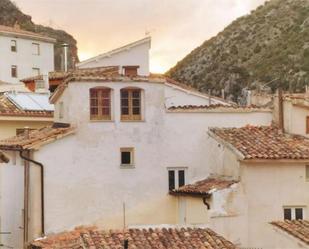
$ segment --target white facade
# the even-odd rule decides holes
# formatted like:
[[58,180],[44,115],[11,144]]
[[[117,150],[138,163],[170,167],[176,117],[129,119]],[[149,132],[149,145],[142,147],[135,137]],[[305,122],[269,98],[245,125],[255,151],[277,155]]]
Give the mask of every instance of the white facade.
[[146,38],[116,49],[97,56],[84,61],[77,64],[77,68],[92,68],[108,66],[119,66],[119,73],[124,75],[124,66],[138,66],[137,71],[138,75],[147,76],[149,75],[149,52],[151,45],[151,37],[146,37]]
[[[216,126],[220,127],[227,126],[239,127],[247,124],[264,125],[269,125],[271,121],[271,111],[251,110],[244,112],[238,110],[199,112],[190,113],[168,111],[165,106],[168,99],[166,95],[167,86],[161,82],[71,82],[57,101],[55,107],[55,121],[70,123],[78,128],[75,134],[45,145],[33,154],[34,159],[44,164],[45,174],[45,228],[47,234],[71,229],[79,225],[94,224],[104,228],[122,228],[124,220],[123,208],[125,203],[125,218],[126,226],[131,226],[157,224],[178,224],[177,210],[175,198],[168,195],[168,169],[175,169],[180,168],[186,171],[185,182],[189,182],[206,177],[210,172],[207,136],[207,127]],[[112,121],[90,121],[89,116],[89,88],[101,86],[112,88]],[[120,121],[120,89],[127,87],[137,87],[142,89],[142,121],[129,122]],[[39,172],[37,166],[32,166],[33,170],[31,184],[31,216],[30,220],[31,238],[40,237],[40,203]],[[9,245],[20,245],[22,240],[17,234],[19,223],[10,223],[6,221],[1,222],[8,225],[0,229],[15,232],[7,237],[5,243]],[[7,212],[2,219],[10,219],[22,211],[19,200],[6,199],[3,203],[8,206],[1,208]],[[134,148],[134,166],[126,168],[121,166],[120,159],[120,149],[126,147]],[[186,103],[183,92],[179,91],[179,99],[176,90],[173,95],[182,105],[195,103],[204,100],[205,105],[209,99],[198,96],[189,95]],[[13,182],[2,181],[5,185],[2,189],[13,188],[19,192],[23,193],[23,181]],[[23,169],[20,164],[19,169],[18,177],[22,177]],[[63,108],[63,119],[59,114],[60,104]],[[11,166],[11,162],[3,167],[7,168]],[[10,198],[7,193],[6,198]]]
[[[51,71],[54,71],[54,43],[51,41],[45,41],[29,36],[21,36],[17,34],[9,34],[0,32],[0,53],[1,57],[0,62],[0,80],[9,83],[19,83],[19,80],[28,77],[34,76],[38,74],[46,74]],[[12,67],[16,67],[16,77],[12,77]],[[11,47],[13,41],[16,45],[16,51],[12,51]]]

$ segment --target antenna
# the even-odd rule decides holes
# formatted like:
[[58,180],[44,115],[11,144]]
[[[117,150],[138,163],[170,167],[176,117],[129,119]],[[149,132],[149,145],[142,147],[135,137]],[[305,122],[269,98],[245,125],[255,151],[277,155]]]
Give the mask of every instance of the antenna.
[[[125,236],[126,222],[126,209],[125,202],[123,202],[123,236]],[[124,249],[128,249],[129,243],[128,239],[124,238]]]

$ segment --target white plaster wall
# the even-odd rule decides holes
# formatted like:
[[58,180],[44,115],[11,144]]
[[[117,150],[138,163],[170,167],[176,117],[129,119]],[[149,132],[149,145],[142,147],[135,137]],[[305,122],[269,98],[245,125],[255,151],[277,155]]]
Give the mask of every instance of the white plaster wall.
[[[160,83],[126,82],[77,82],[69,84],[62,98],[57,101],[55,117],[58,117],[58,103],[64,101],[65,117],[63,121],[69,122],[78,127],[77,133],[44,146],[33,154],[36,161],[43,162],[45,170],[45,201],[46,232],[50,233],[71,229],[79,225],[95,224],[104,228],[123,228],[123,203],[126,203],[126,225],[165,224],[173,224],[177,222],[177,199],[168,195],[168,167],[187,167],[187,183],[207,177],[211,171],[212,165],[209,164],[209,145],[207,132],[209,127],[217,126],[239,127],[247,124],[268,125],[271,121],[271,113],[263,112],[241,113],[170,113],[165,111],[165,85]],[[97,86],[112,87],[113,111],[113,121],[93,122],[89,120],[89,88]],[[128,86],[140,87],[143,91],[143,122],[120,122],[120,89]],[[39,195],[39,179],[32,181],[31,190],[33,194],[31,200],[32,211],[31,230],[33,237],[37,236],[39,223],[37,218],[41,215],[38,211]],[[127,170],[120,167],[120,147],[135,147],[135,167]],[[20,209],[19,204],[11,200],[12,209]],[[12,186],[8,182],[5,188]],[[197,220],[192,216],[192,222]]]
[[[23,236],[23,226],[24,188],[24,168],[22,160],[13,152],[6,152],[10,159],[11,160],[9,164],[0,164],[0,188],[1,192],[0,201],[0,232],[8,232],[12,234],[3,234],[0,239],[1,243],[7,246],[19,249],[22,248]],[[15,157],[17,161],[15,162]]]
[[285,131],[289,133],[302,135],[307,136],[309,135],[307,134],[306,133],[306,117],[309,116],[309,110],[308,108],[304,108],[293,105],[292,104],[291,102],[285,100],[284,105],[284,123]]
[[[0,80],[9,83],[19,83],[20,79],[33,76],[32,68],[40,68],[40,74],[46,74],[51,71],[54,71],[54,44],[40,41],[36,41],[28,39],[0,36],[0,53],[1,57],[6,59],[0,59]],[[32,43],[36,43],[40,44],[40,55],[32,55]],[[11,78],[11,65],[17,65],[17,78]],[[17,40],[17,52],[11,52],[11,40]]]
[[225,102],[212,97],[210,101],[209,102],[209,98],[207,96],[180,88],[180,87],[172,85],[173,84],[166,84],[165,87],[165,104],[167,108],[173,106],[194,105],[199,105],[220,104],[228,104]]
[[149,75],[149,53],[150,45],[149,41],[144,43],[139,45],[128,49],[129,50],[124,50],[106,57],[99,58],[93,61],[86,62],[85,64],[77,66],[80,68],[89,68],[109,66],[120,66],[120,73],[123,73],[122,68],[124,66],[134,66],[139,65],[138,71],[138,75],[145,75],[145,76]]

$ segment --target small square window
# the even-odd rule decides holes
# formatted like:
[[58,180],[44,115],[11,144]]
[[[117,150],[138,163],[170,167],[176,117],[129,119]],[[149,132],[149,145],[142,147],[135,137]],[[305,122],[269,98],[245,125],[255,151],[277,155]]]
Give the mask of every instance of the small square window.
[[13,52],[17,52],[17,44],[16,40],[11,40],[11,51]]
[[134,149],[132,148],[121,148],[121,166],[133,166],[134,164]]
[[39,76],[40,74],[40,68],[32,68],[32,75],[35,76]]
[[287,220],[303,220],[304,218],[304,206],[295,206],[293,207],[284,207],[284,219]]
[[17,66],[16,65],[12,65],[11,68],[11,77],[13,78],[17,78]]

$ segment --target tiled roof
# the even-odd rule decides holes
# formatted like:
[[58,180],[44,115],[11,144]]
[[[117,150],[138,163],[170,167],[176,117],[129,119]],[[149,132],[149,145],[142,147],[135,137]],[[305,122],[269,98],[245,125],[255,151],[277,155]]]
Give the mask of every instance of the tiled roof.
[[302,136],[286,134],[282,133],[277,127],[271,126],[247,126],[240,128],[210,128],[209,134],[215,138],[219,138],[229,144],[242,154],[244,159],[309,159],[309,139]]
[[33,130],[29,132],[29,135],[25,134],[21,134],[21,135],[2,140],[0,142],[0,149],[5,150],[11,150],[32,149],[37,149],[41,147],[41,146],[45,144],[50,143],[56,140],[74,133],[75,129],[73,127],[67,126],[69,127],[58,128],[50,126],[51,127],[45,127],[37,130]]
[[68,83],[73,82],[87,81],[98,82],[121,82],[125,81],[138,82],[149,82],[164,83],[164,80],[157,78],[142,76],[127,77],[127,76],[120,75],[118,70],[118,66],[112,66],[108,67],[104,67],[87,69],[78,69],[68,73],[64,80],[57,88],[54,93],[51,97],[51,102],[54,103],[61,95],[66,87]]
[[303,242],[308,245],[309,245],[309,221],[307,220],[296,220],[288,221],[290,220],[287,220],[283,221],[275,221],[270,223],[275,226],[289,234],[295,237]]
[[19,27],[12,27],[0,25],[0,34],[12,36],[18,36],[18,37],[31,39],[44,41],[54,43],[56,42],[56,39],[45,36],[38,33],[36,33],[20,29]]
[[105,231],[101,231],[95,228],[80,228],[73,231],[50,236],[44,239],[32,242],[30,248],[35,249],[100,249],[106,248],[111,249],[123,249],[124,239],[128,239],[128,248],[131,249],[237,249],[233,244],[209,229],[193,228],[183,228],[177,229],[173,228],[153,229],[129,229],[124,232],[115,230]]
[[52,118],[54,112],[52,111],[39,111],[27,110],[23,110],[17,107],[16,105],[11,102],[5,94],[1,94],[3,95],[0,95],[0,116],[11,116],[30,117],[41,117]]
[[168,108],[169,111],[174,112],[210,112],[215,110],[215,111],[219,110],[224,111],[246,112],[259,111],[272,111],[268,108],[262,108],[255,106],[242,106],[232,105],[216,104],[212,104],[210,105],[190,105],[176,106],[172,106]]
[[196,183],[185,185],[177,189],[171,191],[171,194],[178,194],[183,195],[181,194],[188,195],[208,195],[217,190],[221,190],[229,187],[235,183],[237,183],[237,181],[233,180],[229,180],[218,178],[208,178],[203,180],[195,182]]

